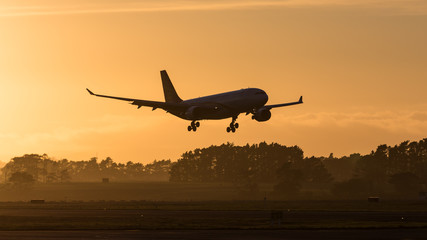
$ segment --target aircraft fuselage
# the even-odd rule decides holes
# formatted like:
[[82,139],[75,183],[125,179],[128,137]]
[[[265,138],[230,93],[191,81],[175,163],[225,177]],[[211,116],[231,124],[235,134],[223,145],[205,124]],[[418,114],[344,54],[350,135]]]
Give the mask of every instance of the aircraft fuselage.
[[268,96],[263,90],[256,88],[247,88],[249,89],[244,89],[233,91],[212,95],[191,99],[182,101],[180,104],[191,106],[196,106],[201,108],[198,116],[189,116],[184,113],[186,112],[174,111],[170,111],[170,113],[183,119],[190,120],[217,119],[223,119],[237,116],[241,113],[252,113],[256,109],[260,108],[266,104],[268,100]]

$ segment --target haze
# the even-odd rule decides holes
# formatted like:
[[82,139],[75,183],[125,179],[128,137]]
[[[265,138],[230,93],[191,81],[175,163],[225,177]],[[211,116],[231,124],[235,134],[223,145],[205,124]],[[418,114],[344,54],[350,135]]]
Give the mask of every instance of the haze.
[[[109,156],[118,162],[130,161],[147,163],[155,159],[176,159],[186,150],[229,142],[239,145],[264,141],[300,146],[308,157],[333,154],[339,156],[357,152],[365,154],[380,144],[394,145],[406,140],[418,140],[424,138],[427,131],[427,46],[427,4],[423,1],[381,1],[377,0],[351,1],[326,0],[320,1],[136,1],[111,0],[107,1],[10,1],[0,2],[0,145],[0,161],[6,161],[26,153],[46,153],[59,159],[78,160]],[[119,101],[92,98],[85,90],[86,86],[100,93],[151,100],[163,100],[159,70],[167,70],[180,96],[185,99],[249,87],[262,88],[269,96],[269,104],[296,101],[301,94],[306,102],[300,106],[273,110],[271,121],[259,123],[243,115],[239,116],[240,129],[236,134],[227,134],[225,128],[230,120],[201,121],[201,128],[195,133],[187,133],[188,123],[162,111],[136,107]]]

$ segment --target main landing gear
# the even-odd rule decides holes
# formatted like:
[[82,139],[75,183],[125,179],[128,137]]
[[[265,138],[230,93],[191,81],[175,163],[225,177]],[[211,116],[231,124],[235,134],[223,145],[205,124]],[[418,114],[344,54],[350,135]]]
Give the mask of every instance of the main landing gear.
[[199,126],[200,128],[200,122],[193,120],[189,126],[187,127],[188,131],[196,131]]
[[238,117],[234,117],[233,116],[232,121],[229,126],[229,127],[226,128],[226,131],[229,132],[230,132],[230,131],[234,133],[239,126],[239,125],[240,124],[236,123],[235,122],[237,118]]

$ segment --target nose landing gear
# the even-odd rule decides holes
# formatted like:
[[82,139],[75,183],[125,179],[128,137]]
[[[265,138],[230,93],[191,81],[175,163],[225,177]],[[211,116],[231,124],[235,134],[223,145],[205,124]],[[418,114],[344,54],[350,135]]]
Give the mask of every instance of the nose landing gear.
[[188,131],[196,131],[199,126],[200,128],[200,122],[193,120],[189,126],[187,128]]
[[240,124],[236,123],[235,122],[237,118],[237,116],[232,118],[232,122],[230,123],[229,127],[226,128],[226,131],[229,132],[230,132],[230,131],[234,133],[235,132],[238,127],[239,129],[239,125]]

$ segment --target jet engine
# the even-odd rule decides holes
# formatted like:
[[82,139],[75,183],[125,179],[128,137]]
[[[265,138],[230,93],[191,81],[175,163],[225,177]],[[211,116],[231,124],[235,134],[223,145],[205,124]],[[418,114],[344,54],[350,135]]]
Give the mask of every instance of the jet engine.
[[269,109],[265,108],[260,108],[253,114],[252,119],[254,119],[260,122],[266,121],[270,119],[271,117],[271,113]]
[[187,119],[196,120],[200,117],[201,108],[197,106],[193,106],[189,108],[188,108],[186,112],[185,111],[185,116]]

